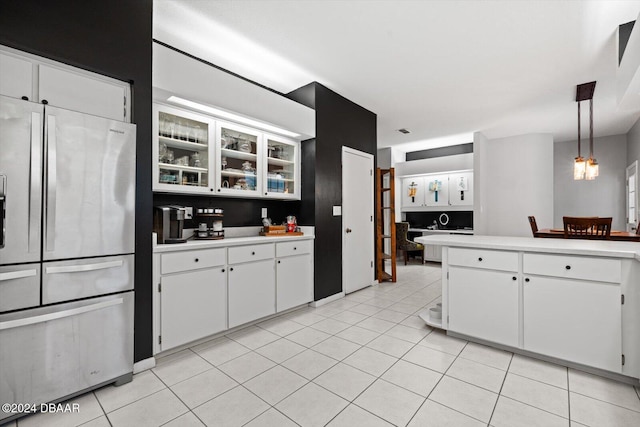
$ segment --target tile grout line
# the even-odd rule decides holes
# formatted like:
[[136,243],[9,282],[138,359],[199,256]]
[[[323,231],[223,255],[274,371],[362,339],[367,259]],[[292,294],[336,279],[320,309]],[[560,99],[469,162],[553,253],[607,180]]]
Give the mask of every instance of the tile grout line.
[[496,410],[497,406],[499,400],[502,395],[502,391],[508,375],[509,374],[509,370],[514,357],[513,353],[512,353],[501,385],[500,389],[497,394],[498,396],[495,403],[488,421],[486,425],[490,425]]

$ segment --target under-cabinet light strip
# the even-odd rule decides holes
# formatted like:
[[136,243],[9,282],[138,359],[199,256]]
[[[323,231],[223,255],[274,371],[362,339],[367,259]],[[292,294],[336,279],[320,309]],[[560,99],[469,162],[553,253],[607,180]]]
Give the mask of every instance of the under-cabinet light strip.
[[265,130],[295,138],[301,137],[301,135],[281,128],[248,118],[209,106],[174,96],[170,96],[167,101],[209,113],[213,115],[238,122]]

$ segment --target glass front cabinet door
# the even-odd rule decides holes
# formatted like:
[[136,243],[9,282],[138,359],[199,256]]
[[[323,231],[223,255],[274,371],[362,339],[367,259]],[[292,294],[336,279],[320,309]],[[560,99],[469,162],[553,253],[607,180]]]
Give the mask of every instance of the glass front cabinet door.
[[260,197],[263,186],[262,143],[262,135],[259,131],[233,124],[218,121],[216,135],[216,190],[217,194]]
[[263,195],[276,198],[299,198],[300,193],[299,152],[299,143],[295,141],[272,135],[264,134],[265,148],[264,152],[265,158],[266,185]]
[[211,181],[212,177],[210,168],[213,158],[210,142],[215,128],[213,120],[204,116],[166,106],[154,104],[154,136],[153,153],[156,166],[153,171],[153,191],[160,191],[199,193],[211,193]]

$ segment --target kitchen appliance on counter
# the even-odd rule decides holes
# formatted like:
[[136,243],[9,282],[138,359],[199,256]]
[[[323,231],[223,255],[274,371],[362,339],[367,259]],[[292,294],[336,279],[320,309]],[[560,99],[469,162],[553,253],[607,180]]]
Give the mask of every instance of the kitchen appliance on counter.
[[170,205],[168,206],[158,206],[154,208],[154,223],[153,230],[158,236],[157,244],[168,244],[185,243],[186,239],[183,236],[183,232],[185,216],[185,208],[180,206]]
[[224,232],[223,223],[224,211],[220,208],[197,208],[195,216],[195,220],[199,223],[198,228],[194,233],[194,239],[199,240],[216,240],[224,238]]
[[[0,403],[35,404],[56,402],[109,383],[123,383],[131,380],[133,368],[133,337],[136,126],[131,124],[0,95],[0,226]],[[2,411],[0,415],[0,425],[25,414]]]

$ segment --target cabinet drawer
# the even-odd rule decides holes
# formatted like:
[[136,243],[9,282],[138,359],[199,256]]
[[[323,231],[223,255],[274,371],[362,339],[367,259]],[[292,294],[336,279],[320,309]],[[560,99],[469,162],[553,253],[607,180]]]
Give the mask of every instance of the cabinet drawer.
[[622,279],[621,264],[621,260],[608,258],[583,257],[560,255],[525,253],[523,259],[523,270],[525,274],[532,274],[565,278],[616,283],[620,283]]
[[450,248],[448,251],[448,263],[451,265],[505,271],[518,271],[518,253],[515,252],[479,249]]
[[234,264],[267,259],[275,257],[275,253],[274,244],[259,244],[261,245],[242,246],[229,248],[229,264]]
[[280,257],[296,255],[310,253],[312,249],[312,240],[303,240],[302,241],[284,242],[280,243],[276,243],[276,256]]
[[171,273],[190,270],[212,267],[223,265],[226,263],[225,248],[218,248],[216,249],[199,250],[189,251],[184,251],[162,254],[161,261],[161,274]]

